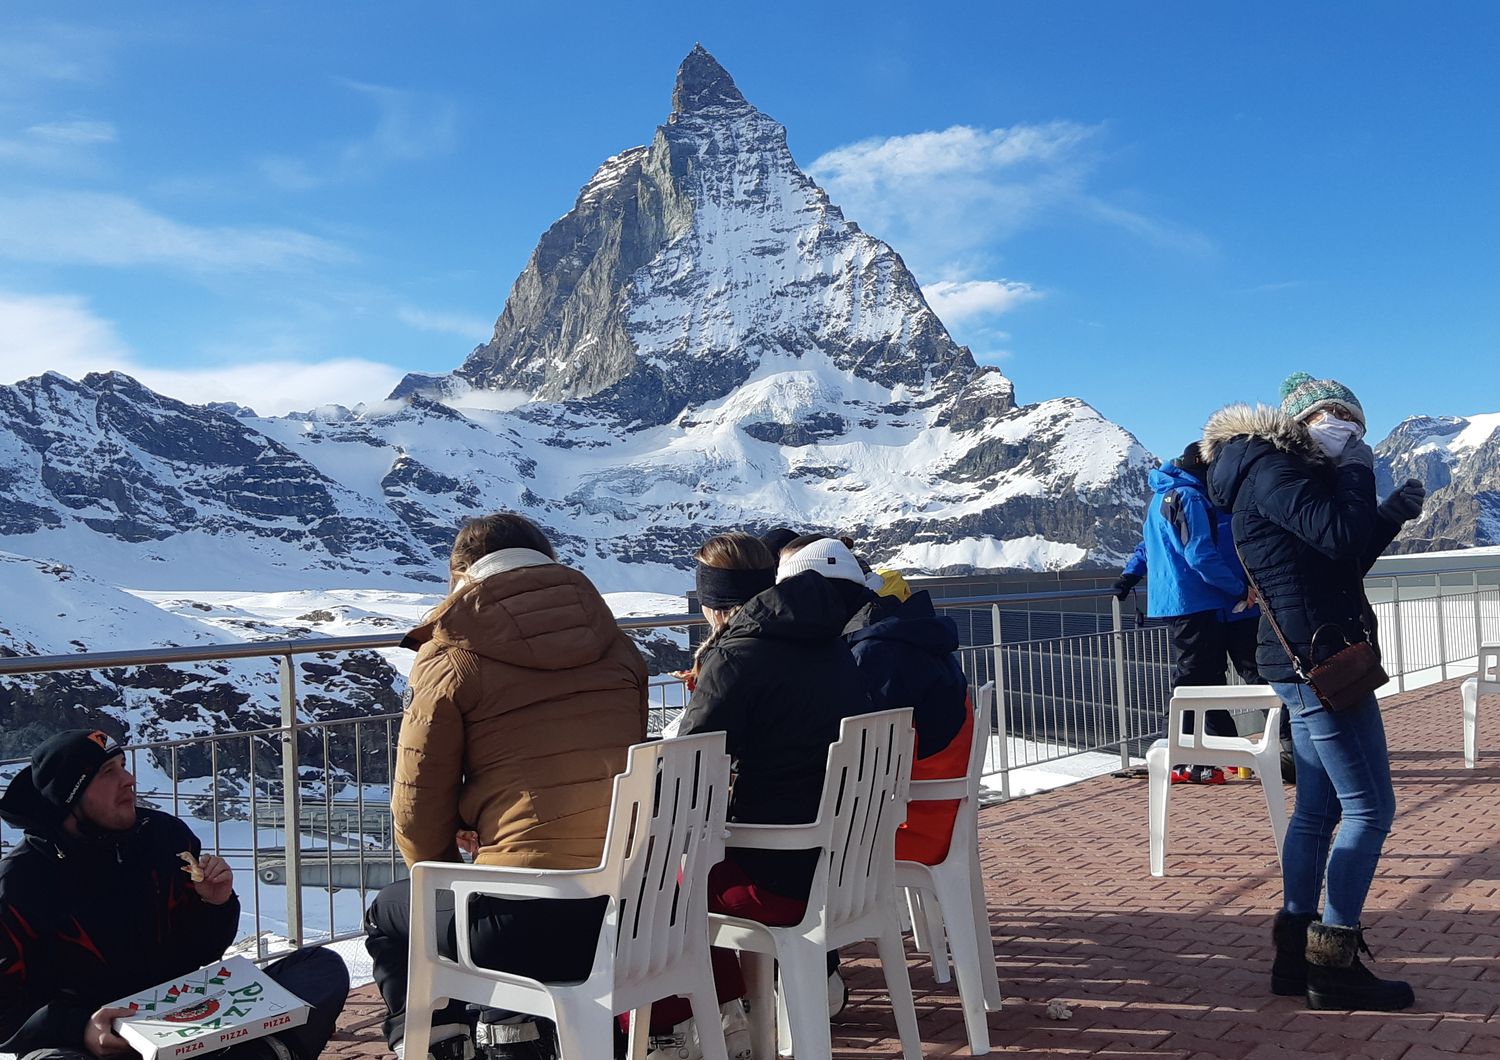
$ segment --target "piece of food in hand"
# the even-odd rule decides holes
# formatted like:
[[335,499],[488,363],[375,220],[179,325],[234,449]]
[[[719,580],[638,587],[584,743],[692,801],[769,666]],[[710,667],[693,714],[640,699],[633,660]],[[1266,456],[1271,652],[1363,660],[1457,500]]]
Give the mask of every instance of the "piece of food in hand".
[[190,851],[183,851],[177,855],[185,863],[180,870],[190,875],[192,882],[203,882],[205,878],[199,862]]

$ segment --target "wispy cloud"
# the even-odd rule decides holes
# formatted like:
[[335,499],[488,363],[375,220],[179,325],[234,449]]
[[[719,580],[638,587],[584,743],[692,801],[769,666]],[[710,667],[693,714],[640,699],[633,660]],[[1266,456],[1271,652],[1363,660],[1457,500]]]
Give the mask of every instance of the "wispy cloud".
[[944,280],[923,285],[923,293],[933,311],[947,324],[983,317],[998,316],[1026,302],[1042,298],[1041,293],[1027,283],[1007,280]]
[[114,143],[118,138],[117,131],[111,123],[93,120],[71,120],[34,124],[27,129],[28,134],[43,141],[74,146]]
[[97,316],[83,298],[70,295],[33,295],[0,292],[0,383],[7,383],[53,370],[77,380],[89,372],[123,371],[164,395],[191,402],[230,401],[250,407],[267,416],[334,403],[349,405],[382,400],[401,378],[402,372],[391,365],[355,358],[325,360],[272,357],[183,369],[151,367],[140,363],[109,321]]
[[457,108],[451,99],[437,94],[403,90],[339,78],[337,84],[373,102],[377,113],[375,126],[367,135],[327,145],[309,157],[273,156],[261,160],[260,170],[271,183],[286,190],[301,191],[362,178],[391,165],[426,159],[447,153],[456,142]]
[[13,93],[52,83],[81,83],[97,80],[107,65],[107,58],[113,50],[113,39],[104,31],[90,27],[60,23],[43,23],[26,27],[9,26],[0,40],[0,91]]
[[155,265],[201,271],[234,271],[282,268],[352,260],[352,253],[336,243],[296,230],[276,227],[196,226],[171,219],[126,196],[91,192],[43,192],[27,195],[0,196],[0,257],[23,262],[109,266]]
[[470,341],[481,342],[493,331],[493,322],[481,317],[459,313],[426,310],[404,305],[397,310],[397,319],[416,330],[456,335]]
[[853,220],[895,245],[921,274],[973,273],[986,266],[973,264],[994,258],[997,243],[1056,214],[1083,216],[1126,231],[1139,238],[1199,255],[1212,246],[1204,236],[1112,204],[1090,186],[1100,161],[1101,126],[1059,121],[992,129],[965,126],[862,141],[829,151],[811,163],[810,172]]

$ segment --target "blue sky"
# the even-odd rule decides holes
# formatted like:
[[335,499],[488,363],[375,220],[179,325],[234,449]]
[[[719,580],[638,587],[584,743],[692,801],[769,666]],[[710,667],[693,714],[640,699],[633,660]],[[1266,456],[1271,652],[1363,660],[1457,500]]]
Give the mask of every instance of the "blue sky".
[[121,366],[176,397],[240,399],[264,412],[380,397],[405,370],[449,370],[485,337],[536,240],[606,156],[647,140],[666,114],[675,66],[700,39],[728,68],[751,101],[787,126],[793,153],[855,220],[903,254],[957,339],[1007,371],[1022,401],[1081,395],[1160,454],[1174,454],[1216,406],[1234,399],[1270,399],[1291,369],[1338,377],[1362,396],[1376,437],[1407,415],[1500,411],[1500,122],[1500,6],[1489,3],[1047,3],[806,5],[445,3],[9,4],[0,9],[0,379]]

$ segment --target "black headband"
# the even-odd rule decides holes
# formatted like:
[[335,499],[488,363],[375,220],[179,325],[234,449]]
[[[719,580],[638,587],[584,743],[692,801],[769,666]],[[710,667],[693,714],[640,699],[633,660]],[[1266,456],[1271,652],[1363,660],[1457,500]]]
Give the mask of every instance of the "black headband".
[[709,566],[699,563],[696,569],[696,586],[700,604],[713,610],[722,610],[741,605],[775,584],[775,570],[771,568],[755,569],[728,569]]

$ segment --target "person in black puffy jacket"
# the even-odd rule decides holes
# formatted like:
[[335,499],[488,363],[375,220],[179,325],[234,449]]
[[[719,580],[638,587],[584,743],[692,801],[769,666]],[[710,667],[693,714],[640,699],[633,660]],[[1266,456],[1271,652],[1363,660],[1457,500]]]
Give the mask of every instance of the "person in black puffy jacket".
[[[134,783],[118,743],[101,731],[71,730],[45,740],[0,798],[0,817],[26,834],[0,865],[0,1051],[35,1060],[84,1060],[134,1053],[113,1029],[113,1019],[130,1013],[109,1004],[220,960],[237,932],[240,910],[229,865],[217,856],[201,856],[200,842],[184,822],[170,814],[137,807]],[[267,974],[313,1006],[306,1025],[213,1054],[226,1060],[315,1060],[331,1034],[349,988],[347,968],[334,952],[310,947],[267,967]],[[190,881],[181,854],[191,855],[204,880]]]
[[[1331,711],[1312,693],[1304,674],[1350,644],[1367,640],[1378,650],[1376,620],[1364,594],[1363,577],[1405,521],[1420,513],[1424,490],[1414,479],[1377,505],[1372,452],[1364,440],[1364,412],[1347,386],[1298,373],[1286,381],[1281,408],[1231,406],[1216,413],[1206,424],[1202,449],[1210,468],[1207,482],[1212,502],[1231,514],[1234,540],[1263,608],[1256,663],[1292,715],[1298,792],[1282,855],[1284,902],[1272,928],[1276,951],[1272,987],[1277,994],[1303,994],[1312,1008],[1395,1010],[1414,1003],[1408,984],[1379,980],[1360,963],[1362,908],[1396,810],[1381,712],[1373,693],[1353,709]],[[1275,619],[1295,658],[1283,647],[1271,619]],[[1326,874],[1326,907],[1318,914]]]
[[[837,738],[842,719],[872,710],[865,684],[841,635],[853,609],[833,583],[810,572],[775,583],[777,563],[764,542],[750,534],[732,533],[709,539],[697,553],[697,594],[712,631],[697,653],[694,690],[677,728],[680,736],[723,730],[735,777],[727,812],[730,822],[796,825],[814,820],[819,809],[829,747]],[[777,925],[797,923],[804,913],[819,852],[730,848],[709,879],[709,909]],[[652,1048],[667,1056],[692,1035],[686,1002],[672,997],[652,1007]],[[745,993],[743,978],[734,951],[713,950],[717,994],[731,1019],[743,1019],[727,1004]]]

